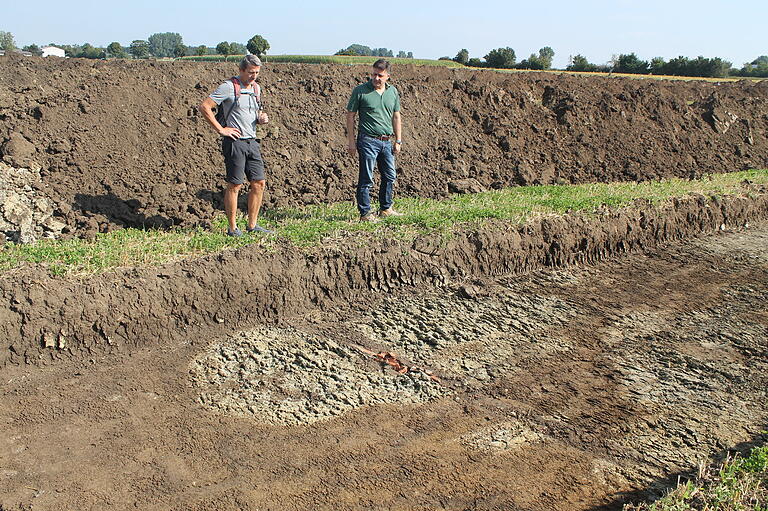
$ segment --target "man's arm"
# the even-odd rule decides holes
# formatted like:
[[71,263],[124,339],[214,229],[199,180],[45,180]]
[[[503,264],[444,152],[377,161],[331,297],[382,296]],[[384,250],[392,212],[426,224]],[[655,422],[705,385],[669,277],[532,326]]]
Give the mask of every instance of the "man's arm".
[[347,147],[349,154],[354,156],[357,151],[356,147],[355,134],[355,122],[356,112],[351,111],[347,111],[346,114]]
[[209,96],[202,101],[198,108],[199,111],[210,125],[214,128],[219,135],[231,138],[237,140],[241,135],[240,131],[236,128],[230,127],[222,127],[216,119],[213,109],[218,106]]
[[401,148],[402,132],[402,125],[400,111],[393,112],[393,128],[396,142],[394,148],[395,153],[399,153]]

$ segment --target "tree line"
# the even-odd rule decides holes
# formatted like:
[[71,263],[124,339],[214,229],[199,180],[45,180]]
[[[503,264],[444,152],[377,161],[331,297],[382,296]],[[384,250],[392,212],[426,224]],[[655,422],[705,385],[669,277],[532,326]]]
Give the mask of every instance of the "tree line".
[[[694,59],[680,56],[667,61],[661,57],[656,57],[648,61],[641,60],[635,53],[615,55],[608,63],[599,65],[589,62],[587,58],[580,54],[571,57],[566,70],[571,71],[661,75],[722,78],[727,77],[768,77],[768,56],[759,56],[754,60],[744,64],[742,68],[734,68],[730,62],[718,57],[712,58],[698,57]],[[484,56],[484,60],[477,58],[470,58],[467,49],[461,49],[454,58],[441,56],[441,60],[451,60],[472,67],[486,67],[506,69],[521,69],[544,70],[550,69],[555,52],[547,46],[517,63],[514,49],[507,47],[493,49]]]
[[552,62],[555,52],[551,47],[547,46],[540,49],[537,53],[533,53],[526,59],[524,59],[518,63],[515,51],[512,47],[497,48],[490,51],[483,57],[486,61],[483,61],[479,58],[470,58],[469,53],[467,49],[461,49],[455,57],[451,58],[447,56],[439,58],[442,60],[451,60],[464,65],[472,67],[487,67],[501,69],[521,69],[544,70],[551,69]]
[[[182,37],[179,33],[166,32],[152,34],[145,40],[135,40],[125,47],[118,42],[113,42],[105,47],[97,47],[87,43],[74,45],[50,43],[49,46],[55,46],[64,50],[67,57],[96,59],[111,58],[126,58],[131,57],[140,59],[153,57],[157,58],[178,57],[196,55],[236,55],[248,52],[261,56],[265,55],[270,46],[266,39],[259,35],[255,35],[244,44],[240,43],[223,41],[214,47],[209,47],[205,45],[196,46],[188,46],[183,43]],[[13,36],[10,32],[0,31],[0,49],[12,51],[17,49]],[[21,49],[38,56],[42,55],[42,49],[35,44],[25,46]]]
[[[337,51],[334,55],[359,56],[395,57],[393,50],[382,47],[383,48],[373,48],[359,44],[352,44],[346,48]],[[398,58],[406,58],[413,59],[414,57],[412,52],[407,52],[400,50],[396,56]]]
[[637,74],[724,78],[725,77],[768,77],[768,56],[760,56],[754,60],[745,64],[740,68],[734,68],[730,62],[718,57],[710,58],[699,56],[694,59],[683,56],[676,57],[667,61],[661,57],[655,57],[649,61],[641,60],[635,53],[615,55],[607,64],[599,65],[591,63],[582,55],[576,55],[571,58],[566,71],[609,72]]
[[[615,55],[607,64],[594,64],[581,54],[570,57],[566,71],[576,71],[722,78],[727,77],[768,77],[768,56],[762,55],[738,68],[734,68],[730,62],[719,57],[707,58],[700,56],[693,59],[683,56],[667,60],[658,56],[649,61],[641,60],[635,53]],[[63,49],[68,57],[99,59],[106,58],[156,58],[210,55],[240,55],[248,52],[261,56],[265,55],[271,45],[260,35],[255,35],[245,43],[222,41],[214,47],[184,45],[181,34],[166,32],[152,34],[145,40],[135,40],[125,47],[115,41],[104,47],[97,47],[87,43],[81,45],[49,44]],[[555,53],[551,47],[546,46],[518,63],[513,47],[502,47],[490,50],[483,58],[471,58],[467,49],[461,49],[454,58],[441,56],[440,60],[451,60],[470,67],[485,67],[507,69],[549,70]],[[394,51],[386,48],[373,48],[359,44],[353,44],[339,51],[334,55],[346,55],[395,57]],[[0,31],[0,49],[12,51],[17,49],[11,32]],[[35,44],[21,48],[35,55],[41,55],[43,50]],[[399,51],[396,56],[400,58],[414,58],[412,52]]]

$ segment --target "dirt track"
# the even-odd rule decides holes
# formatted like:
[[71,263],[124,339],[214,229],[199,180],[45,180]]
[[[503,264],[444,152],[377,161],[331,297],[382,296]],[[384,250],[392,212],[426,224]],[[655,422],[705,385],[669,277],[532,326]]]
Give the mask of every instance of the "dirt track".
[[[623,498],[640,498],[671,474],[691,470],[691,459],[749,445],[768,424],[768,316],[764,310],[768,292],[768,225],[764,223],[739,232],[729,232],[591,267],[541,271],[517,278],[451,280],[438,287],[407,288],[389,296],[371,295],[371,303],[309,312],[303,317],[216,336],[192,328],[181,342],[155,338],[151,345],[86,359],[71,359],[46,368],[8,367],[3,373],[0,421],[4,434],[0,443],[0,509],[187,509],[191,510],[420,509],[511,509],[552,510],[617,509]],[[279,415],[206,405],[210,392],[227,393],[235,405],[244,396],[262,393],[262,398],[309,399],[329,415]],[[394,349],[405,363],[435,371],[442,383],[424,379],[420,372],[401,375],[351,346],[360,343],[374,349]],[[276,335],[283,340],[268,362],[254,346],[267,346]],[[363,395],[378,382],[381,400],[364,405]],[[281,351],[294,362],[286,366],[273,362]],[[214,378],[201,377],[205,365],[217,367]],[[343,380],[347,393],[333,392]]]

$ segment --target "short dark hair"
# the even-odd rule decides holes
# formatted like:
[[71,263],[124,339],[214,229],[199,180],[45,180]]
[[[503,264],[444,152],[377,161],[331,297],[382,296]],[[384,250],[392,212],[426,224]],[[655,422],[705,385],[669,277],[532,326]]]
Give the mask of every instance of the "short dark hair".
[[373,63],[372,67],[382,71],[386,71],[389,72],[390,68],[390,63],[388,60],[384,59],[379,59]]
[[256,55],[252,54],[247,54],[241,61],[239,66],[240,70],[244,71],[248,66],[261,66],[262,64],[261,60]]

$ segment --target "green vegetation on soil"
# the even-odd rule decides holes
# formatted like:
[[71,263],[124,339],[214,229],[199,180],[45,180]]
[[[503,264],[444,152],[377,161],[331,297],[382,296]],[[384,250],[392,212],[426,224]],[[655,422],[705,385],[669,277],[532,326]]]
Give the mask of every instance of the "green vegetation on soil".
[[678,511],[697,510],[720,511],[768,511],[768,446],[753,448],[748,457],[731,457],[718,466],[702,467],[695,479],[680,484],[661,499],[651,504],[628,505],[624,507],[624,511]]
[[[321,64],[339,64],[356,65],[371,64],[381,57],[374,56],[300,55],[270,55],[263,57],[264,61],[270,63],[298,63]],[[416,65],[423,65],[447,67],[459,67],[463,68],[464,66],[453,61],[422,59],[394,58],[388,57],[387,59],[393,64],[401,65],[405,64]],[[242,59],[243,55],[207,55],[203,56],[196,56],[182,57],[177,60],[218,62],[227,61],[232,61],[236,62]]]
[[[475,194],[457,195],[445,200],[406,198],[397,200],[395,207],[405,215],[398,217],[391,217],[375,223],[359,223],[356,207],[350,202],[263,211],[261,224],[276,231],[276,235],[245,235],[239,239],[225,236],[226,224],[223,216],[216,218],[213,230],[154,230],[126,229],[98,235],[95,240],[72,239],[64,241],[46,240],[27,245],[5,244],[0,250],[0,271],[7,271],[29,263],[46,265],[53,274],[80,273],[96,273],[118,267],[155,265],[185,257],[199,256],[255,243],[266,249],[272,248],[279,237],[303,248],[364,233],[406,239],[420,234],[437,233],[448,235],[458,227],[471,228],[492,219],[521,224],[536,216],[569,213],[589,214],[601,206],[624,207],[639,199],[657,204],[669,199],[695,193],[711,196],[741,193],[743,181],[768,185],[768,170],[752,170],[732,173],[710,175],[700,180],[670,179],[656,182],[534,186],[510,188]],[[240,219],[243,231],[245,219]]]

